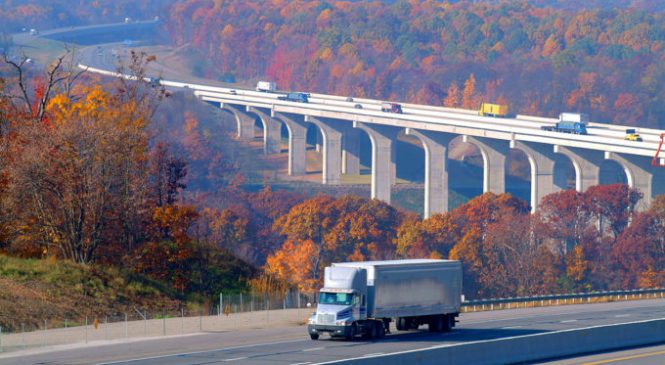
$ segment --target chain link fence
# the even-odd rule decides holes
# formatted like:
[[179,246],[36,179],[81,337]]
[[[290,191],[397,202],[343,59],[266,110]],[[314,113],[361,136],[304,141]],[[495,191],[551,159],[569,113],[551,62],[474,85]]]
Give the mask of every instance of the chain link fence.
[[0,326],[0,353],[30,348],[80,343],[147,337],[180,335],[210,331],[225,331],[238,329],[261,328],[299,324],[304,324],[315,306],[316,294],[306,294],[293,291],[280,294],[266,295],[244,293],[240,294],[222,294],[210,305],[185,307],[178,309],[154,308],[149,309],[134,307],[130,310],[102,315],[82,315],[69,318],[24,318],[10,317],[1,313],[3,326]]

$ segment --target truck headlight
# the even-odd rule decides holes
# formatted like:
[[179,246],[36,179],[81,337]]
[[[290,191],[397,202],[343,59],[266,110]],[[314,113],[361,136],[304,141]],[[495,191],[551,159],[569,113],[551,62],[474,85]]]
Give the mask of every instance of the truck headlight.
[[351,320],[350,318],[346,318],[346,319],[337,320],[335,323],[336,325],[341,326],[347,326],[351,324]]

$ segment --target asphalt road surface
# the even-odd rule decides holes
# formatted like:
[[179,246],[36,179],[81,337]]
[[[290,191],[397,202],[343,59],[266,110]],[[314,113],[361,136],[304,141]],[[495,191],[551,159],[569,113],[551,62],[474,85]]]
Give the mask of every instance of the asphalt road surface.
[[536,364],[540,365],[629,365],[661,365],[665,364],[665,345],[661,346],[655,346],[645,347],[592,355],[547,362],[542,362]]
[[[48,364],[53,365],[98,364],[156,365],[213,364],[264,364],[279,365],[308,364],[417,349],[424,349],[436,345],[461,343],[486,339],[514,336],[557,330],[578,328],[659,318],[665,318],[665,299],[536,308],[462,314],[457,328],[451,332],[442,334],[431,334],[425,330],[390,334],[382,340],[375,341],[357,340],[350,342],[328,339],[324,337],[318,341],[310,340],[303,326],[288,327],[260,330],[234,331],[152,339],[125,343],[111,343],[98,347],[87,346],[46,353],[22,354],[14,357],[0,357],[0,365]],[[631,360],[625,364],[637,364]],[[579,364],[579,362],[557,364]]]

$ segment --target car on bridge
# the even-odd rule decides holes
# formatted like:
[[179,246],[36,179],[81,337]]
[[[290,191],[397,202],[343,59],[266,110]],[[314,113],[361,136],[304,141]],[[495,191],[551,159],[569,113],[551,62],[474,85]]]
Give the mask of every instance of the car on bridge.
[[397,113],[402,114],[403,112],[400,104],[391,102],[383,102],[381,105],[381,111],[384,112]]
[[640,142],[643,141],[642,137],[637,133],[635,129],[626,129],[626,134],[624,138],[624,140],[632,141],[636,141]]

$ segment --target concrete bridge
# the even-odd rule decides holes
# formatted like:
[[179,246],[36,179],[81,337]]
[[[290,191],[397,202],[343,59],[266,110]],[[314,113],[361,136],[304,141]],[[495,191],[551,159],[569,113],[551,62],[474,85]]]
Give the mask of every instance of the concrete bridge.
[[[320,132],[322,159],[322,184],[339,185],[342,175],[356,175],[360,173],[360,138],[365,133],[371,143],[371,197],[390,203],[392,186],[396,183],[396,143],[399,133],[413,136],[420,141],[425,154],[424,201],[424,217],[448,210],[449,171],[448,152],[450,142],[457,137],[479,149],[483,162],[483,192],[502,193],[506,191],[507,160],[511,149],[521,150],[526,156],[530,166],[530,205],[535,212],[542,197],[565,188],[566,168],[571,163],[575,172],[575,189],[581,192],[600,183],[601,171],[614,163],[624,174],[628,185],[641,191],[644,195],[637,208],[644,211],[656,195],[665,193],[665,170],[650,166],[662,131],[644,128],[636,128],[643,138],[642,142],[624,140],[626,126],[592,123],[587,124],[588,135],[576,135],[541,130],[542,126],[555,124],[556,119],[519,115],[513,118],[480,117],[476,111],[414,104],[402,104],[403,114],[381,112],[381,100],[347,97],[311,93],[307,104],[277,99],[284,93],[270,93],[161,80],[161,85],[172,88],[189,88],[201,100],[217,105],[234,116],[237,126],[237,137],[242,140],[254,139],[255,122],[261,121],[265,154],[279,153],[282,136],[282,124],[288,131],[288,175],[304,175],[306,167],[306,138],[308,126],[313,126]],[[89,69],[94,72],[113,74],[108,71]]]
[[[371,196],[390,203],[391,187],[396,181],[395,141],[400,132],[416,137],[420,141],[425,152],[425,217],[448,210],[448,185],[449,179],[447,153],[450,142],[458,137],[478,148],[483,159],[483,192],[505,193],[506,162],[510,149],[520,149],[527,157],[530,165],[531,187],[531,206],[534,211],[543,197],[561,189],[565,165],[556,156],[563,156],[572,163],[575,171],[575,187],[580,192],[600,183],[601,169],[610,161],[619,165],[628,185],[644,193],[644,197],[638,205],[638,209],[644,210],[657,194],[665,193],[665,171],[651,166],[651,161],[656,152],[661,131],[642,128],[638,128],[644,142],[624,141],[625,126],[590,123],[588,136],[542,131],[541,126],[555,124],[555,119],[524,116],[519,115],[515,118],[481,117],[474,111],[409,104],[402,104],[403,114],[387,113],[380,110],[380,100],[360,99],[348,100],[344,97],[310,93],[309,104],[277,100],[278,95],[246,90],[215,88],[203,88],[199,85],[189,85],[200,99],[215,103],[235,116],[239,139],[253,138],[255,118],[263,124],[264,152],[275,153],[279,151],[281,125],[285,124],[288,130],[289,175],[297,175],[305,173],[305,135],[308,123],[316,126],[322,137],[322,184],[339,184],[341,174],[359,174],[359,133],[366,133],[370,140],[372,153]],[[178,83],[165,82],[165,86],[179,86]]]

